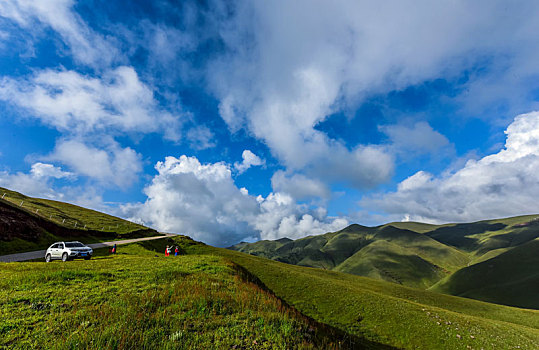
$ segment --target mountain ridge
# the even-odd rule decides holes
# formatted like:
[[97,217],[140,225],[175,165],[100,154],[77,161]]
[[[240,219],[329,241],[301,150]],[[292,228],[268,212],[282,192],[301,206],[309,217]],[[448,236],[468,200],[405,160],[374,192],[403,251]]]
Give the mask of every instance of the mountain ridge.
[[[284,239],[237,244],[229,249],[251,254],[290,264],[333,270],[382,280],[422,289],[430,289],[443,293],[463,296],[508,305],[533,308],[539,307],[530,295],[529,286],[538,286],[535,290],[539,292],[539,274],[526,279],[519,274],[504,274],[504,280],[497,280],[495,275],[489,282],[489,289],[482,288],[473,283],[467,283],[461,279],[469,279],[471,275],[485,273],[485,266],[493,262],[501,269],[501,264],[510,264],[509,268],[524,268],[522,263],[507,258],[513,249],[523,246],[539,257],[539,245],[530,244],[539,237],[539,215],[524,215],[500,219],[486,220],[469,223],[453,223],[437,225],[414,222],[390,223],[373,227],[352,224],[339,231],[304,237],[296,240]],[[509,285],[513,291],[522,286],[525,292],[515,292],[515,300],[510,300],[503,289]],[[531,264],[535,261],[531,257],[527,263]],[[467,286],[457,288],[453,286]]]

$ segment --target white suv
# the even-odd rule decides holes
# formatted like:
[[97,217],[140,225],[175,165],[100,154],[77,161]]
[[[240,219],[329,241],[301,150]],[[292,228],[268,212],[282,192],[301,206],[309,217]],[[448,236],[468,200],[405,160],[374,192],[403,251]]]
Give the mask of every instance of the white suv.
[[45,257],[45,261],[49,262],[54,259],[61,259],[63,262],[77,258],[83,258],[88,261],[92,256],[93,252],[92,248],[89,247],[77,241],[72,242],[57,242],[53,244],[46,250]]

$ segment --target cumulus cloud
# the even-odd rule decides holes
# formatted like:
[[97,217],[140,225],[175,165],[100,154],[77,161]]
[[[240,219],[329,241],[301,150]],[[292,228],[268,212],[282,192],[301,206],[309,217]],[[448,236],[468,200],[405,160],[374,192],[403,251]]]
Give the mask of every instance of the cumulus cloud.
[[125,189],[134,183],[142,170],[142,164],[141,155],[131,148],[122,148],[119,144],[112,140],[105,140],[99,149],[78,140],[61,140],[57,143],[53,152],[44,159],[46,159],[63,163],[72,169],[78,174],[92,178],[105,185],[114,185],[119,187]]
[[539,171],[539,111],[517,116],[504,132],[507,136],[504,148],[497,153],[475,160],[470,160],[460,169],[437,176],[420,171],[401,182],[395,192],[367,197],[361,201],[362,208],[376,209],[393,216],[419,221],[434,222],[463,222],[483,219],[488,217],[495,218],[539,212],[539,181],[537,175]]
[[103,77],[92,77],[83,75],[73,71],[58,70],[49,70],[39,71],[33,76],[27,79],[20,79],[4,78],[0,80],[0,99],[7,101],[30,111],[30,115],[40,119],[44,123],[64,132],[73,133],[103,132],[107,133],[116,131],[131,132],[163,132],[168,139],[179,140],[179,118],[167,112],[160,109],[151,89],[140,80],[135,70],[131,67],[121,66],[111,71],[107,71]]
[[348,222],[343,219],[330,219],[323,209],[311,210],[304,206],[297,205],[289,195],[278,193],[272,193],[265,198],[251,196],[246,189],[237,187],[233,181],[230,166],[224,163],[201,164],[197,158],[184,156],[177,158],[167,156],[164,162],[158,162],[155,167],[158,173],[144,190],[148,198],[145,203],[123,206],[124,213],[134,220],[148,224],[162,231],[182,233],[211,244],[222,246],[234,244],[247,237],[256,237],[264,239],[272,239],[286,236],[296,238],[309,234],[314,234],[342,228]]
[[61,199],[65,196],[60,192],[53,189],[52,180],[65,178],[70,179],[74,179],[75,177],[73,173],[63,171],[62,169],[51,164],[37,162],[32,165],[29,173],[19,172],[15,173],[11,173],[8,171],[0,171],[0,186],[24,193],[25,194],[31,196],[43,197],[53,199]]
[[47,164],[39,162],[32,164],[30,172],[35,178],[45,178],[49,177],[58,179],[65,178],[71,178],[75,177],[75,174],[68,172],[63,171],[60,167],[57,167],[51,164]]
[[45,1],[35,0],[9,0],[0,2],[0,16],[11,19],[24,29],[30,29],[38,25],[49,27],[58,33],[69,48],[72,54],[76,60],[82,63],[94,66],[105,66],[119,58],[120,54],[113,43],[110,42],[110,37],[106,37],[98,34],[89,27],[73,9],[74,1],[70,0],[49,0]]
[[240,174],[244,172],[248,169],[253,166],[260,166],[265,164],[265,162],[259,157],[249,150],[244,150],[242,153],[242,159],[243,159],[241,163],[237,162],[234,165],[235,168]]

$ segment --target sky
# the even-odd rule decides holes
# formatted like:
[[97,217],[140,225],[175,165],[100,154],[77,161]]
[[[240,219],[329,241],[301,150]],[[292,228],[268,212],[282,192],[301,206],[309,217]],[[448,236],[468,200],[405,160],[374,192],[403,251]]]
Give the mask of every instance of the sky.
[[339,230],[352,223],[375,225],[394,221],[461,222],[539,213],[539,2],[535,1],[403,1],[321,1],[317,0],[233,1],[137,1],[9,0],[0,2],[0,185],[27,195],[60,200],[107,212],[167,232],[181,233],[213,245],[228,246],[241,241],[300,237]]

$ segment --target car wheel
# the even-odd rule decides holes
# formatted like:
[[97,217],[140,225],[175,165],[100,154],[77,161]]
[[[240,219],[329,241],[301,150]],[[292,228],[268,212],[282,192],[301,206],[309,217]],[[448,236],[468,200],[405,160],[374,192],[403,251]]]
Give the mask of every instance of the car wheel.
[[49,254],[47,254],[45,258],[45,260],[47,263],[51,261],[51,255]]
[[62,257],[62,261],[65,262],[69,260],[68,255],[67,253],[63,253]]

